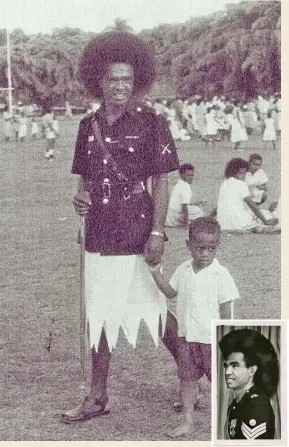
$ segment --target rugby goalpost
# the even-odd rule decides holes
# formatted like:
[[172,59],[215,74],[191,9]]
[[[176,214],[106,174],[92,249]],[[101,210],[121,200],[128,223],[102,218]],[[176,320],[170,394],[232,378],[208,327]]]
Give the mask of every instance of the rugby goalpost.
[[12,85],[11,66],[11,54],[10,35],[7,27],[6,30],[6,41],[7,49],[6,53],[7,57],[7,71],[8,87],[2,88],[0,86],[0,92],[3,91],[8,91],[8,103],[9,113],[12,114],[12,93],[13,89]]

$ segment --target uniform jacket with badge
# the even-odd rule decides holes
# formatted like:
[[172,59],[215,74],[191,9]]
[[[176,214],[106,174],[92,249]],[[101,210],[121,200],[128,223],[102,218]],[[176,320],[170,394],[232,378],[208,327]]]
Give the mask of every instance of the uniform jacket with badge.
[[[152,227],[153,205],[152,199],[146,190],[147,179],[152,176],[173,171],[179,168],[175,145],[166,120],[162,115],[156,115],[153,109],[144,105],[130,105],[119,119],[110,126],[106,118],[104,103],[96,112],[85,117],[80,122],[72,168],[72,172],[81,175],[88,184],[92,201],[92,205],[86,219],[85,232],[86,250],[90,252],[99,252],[104,255],[123,255],[143,253],[145,243],[149,236]],[[104,155],[103,145],[113,159],[114,163],[117,167],[117,171],[113,170]],[[99,133],[97,138],[93,129],[93,121],[97,122]]]
[[226,426],[227,436],[230,439],[274,439],[275,429],[275,416],[269,399],[265,393],[257,390],[255,386],[254,386],[247,390],[241,400],[237,403],[235,398],[230,405],[228,411]]

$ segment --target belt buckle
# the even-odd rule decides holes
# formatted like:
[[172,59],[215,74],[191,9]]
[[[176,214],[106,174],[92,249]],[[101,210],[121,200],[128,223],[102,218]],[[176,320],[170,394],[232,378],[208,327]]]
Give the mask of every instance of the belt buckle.
[[107,204],[108,203],[111,196],[111,187],[110,183],[108,179],[104,179],[102,186],[103,194],[103,204]]
[[126,192],[127,190],[126,186],[124,189],[124,193],[123,197],[126,202],[131,196],[131,194]]
[[[126,192],[128,188],[125,186],[124,187],[124,193],[123,197],[126,202],[131,196],[132,195]],[[127,181],[128,183],[128,177],[127,179],[124,175],[124,181]]]

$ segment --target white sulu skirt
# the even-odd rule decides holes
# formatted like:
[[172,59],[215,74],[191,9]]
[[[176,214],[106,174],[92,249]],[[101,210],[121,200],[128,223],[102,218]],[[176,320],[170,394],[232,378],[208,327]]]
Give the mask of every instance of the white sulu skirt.
[[166,326],[167,307],[165,298],[156,285],[145,261],[143,255],[115,256],[102,256],[98,253],[85,252],[85,290],[86,312],[86,322],[89,328],[89,345],[97,350],[101,334],[104,328],[110,352],[116,345],[120,327],[122,328],[127,339],[132,346],[136,346],[138,332],[140,321],[144,320],[147,326],[156,346],[158,345],[159,329],[159,320],[161,316],[163,334]]

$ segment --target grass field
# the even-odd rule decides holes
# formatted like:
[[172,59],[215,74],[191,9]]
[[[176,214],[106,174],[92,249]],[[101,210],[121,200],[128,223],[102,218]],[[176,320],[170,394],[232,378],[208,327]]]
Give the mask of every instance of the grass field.
[[[51,162],[44,159],[45,141],[28,139],[25,143],[5,142],[1,136],[0,173],[2,181],[1,200],[1,242],[2,264],[0,281],[1,299],[1,339],[0,343],[1,361],[0,441],[11,441],[144,440],[166,440],[166,432],[174,427],[180,417],[172,411],[172,404],[178,396],[178,382],[174,363],[162,344],[156,350],[145,327],[142,327],[137,350],[133,350],[121,335],[111,365],[109,384],[111,415],[73,426],[62,425],[59,420],[60,413],[77,405],[84,392],[80,387],[79,342],[79,250],[76,241],[78,218],[74,212],[71,202],[76,186],[76,178],[70,174],[77,124],[76,117],[71,122],[60,121],[61,134],[57,143],[55,160]],[[240,235],[224,234],[217,258],[229,269],[234,278],[242,298],[235,306],[235,318],[281,318],[280,293],[280,235],[248,234]],[[193,140],[193,142],[178,143],[180,161],[193,163],[196,168],[195,185],[200,197],[207,200],[206,211],[214,209],[226,162],[235,155],[227,141],[213,149]],[[269,201],[278,199],[280,192],[280,149],[273,152],[271,148],[264,148],[259,135],[251,138],[237,155],[246,158],[252,152],[263,154],[265,171],[269,178]],[[176,266],[188,256],[185,246],[185,232],[180,229],[168,229],[169,241],[166,246],[165,273],[170,276]],[[201,406],[196,415],[196,432],[188,440],[210,440],[210,384],[203,378],[202,383],[203,397]],[[170,175],[170,188],[177,179],[177,172]],[[51,332],[51,350],[47,349]]]

